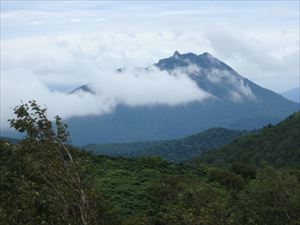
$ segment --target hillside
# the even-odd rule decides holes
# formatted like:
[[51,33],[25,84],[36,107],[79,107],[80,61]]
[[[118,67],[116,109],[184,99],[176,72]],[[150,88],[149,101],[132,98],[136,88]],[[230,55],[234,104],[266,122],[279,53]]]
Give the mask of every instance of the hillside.
[[7,137],[0,136],[0,140],[7,141],[7,142],[15,144],[16,143],[20,141],[20,139],[11,138]]
[[[175,164],[164,161],[157,157],[144,157],[137,159],[131,159],[119,157],[95,156],[67,144],[68,133],[60,118],[56,118],[55,125],[55,130],[45,115],[47,110],[42,109],[33,101],[15,108],[16,119],[12,120],[11,125],[19,131],[28,134],[18,144],[12,144],[7,141],[0,140],[0,224],[7,225],[29,225],[33,224],[56,225],[72,224],[77,225],[216,225],[251,225],[255,224],[290,225],[299,224],[300,191],[300,172],[292,167],[280,170],[267,166],[257,167],[245,164],[231,164],[226,168],[219,168],[215,166],[199,164],[195,167],[181,164]],[[274,138],[279,137],[289,129],[294,130],[292,126],[299,118],[299,113],[292,116],[278,125],[274,132]],[[288,139],[287,145],[292,147],[296,143],[294,139]],[[271,132],[264,129],[263,133]]]
[[195,161],[202,162],[221,164],[237,162],[236,161],[254,165],[259,165],[260,162],[264,161],[277,167],[300,167],[300,112],[297,112],[275,126],[268,126],[262,129],[260,133],[241,137],[226,146],[215,151],[208,152]]
[[[113,158],[101,156],[94,156],[72,148],[72,154],[75,161],[81,165],[80,173],[83,179],[82,183],[84,190],[92,196],[89,203],[93,205],[92,211],[98,219],[90,225],[154,225],[158,224],[173,225],[189,225],[193,221],[199,221],[204,225],[236,225],[240,224],[249,225],[261,222],[274,225],[289,224],[297,224],[299,216],[299,178],[295,172],[280,171],[267,167],[256,169],[245,165],[234,170],[220,169],[213,167],[202,166],[194,167],[169,163],[156,158],[131,159],[118,157]],[[61,215],[60,208],[65,203],[51,197],[56,194],[53,187],[59,187],[58,191],[63,189],[59,196],[63,196],[64,201],[72,203],[77,198],[76,194],[63,188],[65,179],[55,179],[57,173],[64,175],[60,168],[56,167],[58,162],[51,160],[56,163],[44,174],[44,166],[48,164],[51,147],[44,143],[39,145],[44,151],[24,151],[25,143],[14,147],[0,140],[0,157],[1,161],[0,186],[0,222],[5,225],[50,224],[63,225],[70,217],[65,218],[61,223],[57,218]],[[51,186],[45,181],[45,177],[52,178]],[[251,177],[247,176],[251,170]],[[287,212],[290,217],[285,217]],[[78,221],[72,224],[80,224]],[[282,192],[283,188],[287,192]]]
[[201,133],[189,136],[179,139],[170,140],[164,141],[148,142],[132,143],[116,144],[90,145],[83,146],[84,149],[89,150],[97,154],[103,155],[116,156],[136,157],[147,156],[158,156],[165,160],[173,162],[181,162],[189,160],[196,156],[200,155],[204,152],[224,145],[229,143],[235,139],[243,134],[244,132],[221,128],[213,128],[208,130]]
[[93,152],[93,153],[98,155],[115,156],[133,157],[135,156],[137,152],[141,151],[146,148],[153,146],[157,146],[160,142],[160,141],[148,141],[144,142],[140,142],[124,143],[120,143],[100,144],[91,144],[82,146],[83,149],[89,151]]

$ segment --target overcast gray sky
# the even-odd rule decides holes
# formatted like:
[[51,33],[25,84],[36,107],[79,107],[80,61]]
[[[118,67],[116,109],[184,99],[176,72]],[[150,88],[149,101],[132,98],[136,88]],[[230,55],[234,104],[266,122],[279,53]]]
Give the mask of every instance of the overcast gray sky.
[[[191,52],[198,54],[208,52],[230,65],[243,76],[264,87],[280,92],[299,86],[299,1],[255,1],[251,2],[233,1],[96,1],[9,1],[1,0],[1,113],[7,115],[6,111],[8,106],[15,105],[17,100],[22,98],[29,99],[37,96],[48,105],[53,101],[63,99],[59,93],[52,90],[67,91],[83,83],[100,82],[99,75],[120,67],[140,67],[148,66],[156,62],[161,58],[169,57],[176,50],[182,53]],[[191,92],[183,96],[182,101],[193,100],[195,96],[205,96],[193,89],[193,84],[186,80],[164,80],[162,82],[184,84]],[[148,87],[150,92],[152,83],[144,80],[141,83],[141,89]],[[108,111],[113,104],[104,109],[99,105],[91,111]],[[165,86],[166,93],[173,91],[172,87]],[[94,100],[85,100],[86,104],[95,104]],[[82,103],[74,101],[69,107]],[[14,93],[9,91],[14,86]],[[165,93],[161,89],[160,96]]]

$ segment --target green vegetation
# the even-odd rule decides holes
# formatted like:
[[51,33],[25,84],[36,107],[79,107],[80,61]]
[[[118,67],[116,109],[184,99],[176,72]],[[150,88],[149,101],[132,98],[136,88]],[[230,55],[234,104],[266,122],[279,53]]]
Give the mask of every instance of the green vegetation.
[[158,156],[165,160],[172,162],[184,162],[190,160],[206,151],[217,148],[229,143],[247,132],[238,131],[222,128],[213,128],[208,130],[201,133],[189,136],[179,139],[169,140],[163,141],[141,142],[132,143],[114,144],[103,144],[98,145],[94,144],[83,146],[83,148],[91,151],[95,153],[100,155],[117,156],[134,157],[153,156]]
[[16,145],[0,140],[0,225],[30,225],[34,224],[57,225],[83,225],[87,224],[108,225],[242,225],[260,225],[264,224],[281,225],[300,225],[300,171],[295,168],[274,169],[270,166],[264,164],[259,167],[242,163],[227,164],[225,168],[216,165],[200,164],[192,166],[167,162],[158,157],[127,158],[102,156],[96,156],[67,145],[68,133],[60,118],[56,118],[55,127],[45,116],[46,110],[40,108],[34,101],[20,106],[15,109],[16,119],[11,120],[11,126],[28,135]]
[[66,145],[68,137],[66,127],[58,116],[55,119],[55,124],[56,130],[53,129],[52,124],[45,116],[46,109],[42,109],[37,105],[35,101],[16,107],[14,110],[17,118],[10,120],[11,127],[21,132],[26,132],[27,136],[19,143],[15,145],[11,145],[4,141],[0,142],[1,151],[0,196],[1,201],[0,210],[1,224],[81,224],[85,225],[90,224],[95,224],[98,214],[94,207],[95,203],[91,200],[95,197],[92,189],[89,188],[88,181],[84,183],[79,164],[73,158],[70,148]]
[[204,163],[202,162],[218,164],[230,164],[236,162],[240,162],[258,166],[261,162],[265,162],[277,168],[281,167],[294,168],[300,168],[300,111],[290,116],[285,120],[274,126],[270,125],[262,129],[259,133],[245,136],[240,138],[225,146],[215,151],[211,151],[204,154],[199,159],[194,161],[194,163]]
[[153,147],[151,146],[156,146],[161,142],[159,141],[147,141],[145,142],[140,142],[124,143],[120,143],[100,144],[91,144],[82,146],[83,149],[93,152],[95,154],[99,155],[114,156],[135,157],[136,157],[139,152],[146,148]]

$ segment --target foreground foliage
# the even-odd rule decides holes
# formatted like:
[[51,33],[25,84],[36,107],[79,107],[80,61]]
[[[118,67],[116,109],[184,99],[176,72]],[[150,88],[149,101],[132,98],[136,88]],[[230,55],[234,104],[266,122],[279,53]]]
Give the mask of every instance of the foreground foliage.
[[56,130],[52,127],[52,123],[46,118],[46,110],[39,107],[34,100],[28,104],[24,104],[15,108],[16,119],[9,120],[12,127],[21,132],[26,132],[26,137],[18,144],[13,146],[1,141],[1,204],[0,213],[3,224],[95,224],[97,215],[93,200],[93,191],[86,186],[80,173],[80,168],[77,162],[73,158],[71,150],[67,145],[68,135],[66,128],[59,117],[55,117],[55,124]]

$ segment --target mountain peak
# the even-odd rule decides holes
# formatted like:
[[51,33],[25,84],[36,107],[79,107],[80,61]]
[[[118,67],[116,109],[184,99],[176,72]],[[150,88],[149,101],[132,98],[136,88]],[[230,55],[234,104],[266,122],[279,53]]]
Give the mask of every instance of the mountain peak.
[[181,67],[182,68],[187,67],[192,64],[196,65],[199,67],[206,69],[206,68],[210,69],[214,68],[217,69],[233,71],[233,69],[231,68],[226,64],[207,52],[197,55],[191,52],[185,53],[180,53],[176,50],[172,56],[168,58],[160,59],[158,63],[154,64],[161,69],[170,70]]
[[76,94],[85,93],[89,93],[94,95],[96,93],[89,87],[90,86],[86,84],[84,85],[83,85],[77,88],[70,92],[70,94]]
[[202,57],[200,56],[209,57],[213,57],[210,53],[206,52],[203,53],[198,56]]
[[176,50],[173,55],[173,57],[177,57],[180,56],[180,53]]
[[214,59],[215,57],[209,53],[207,52],[205,52],[201,54],[197,55],[191,52],[186,53],[182,54],[177,50],[176,50],[171,58],[175,58],[178,59],[179,57],[183,59],[187,59],[191,58],[189,59],[198,58],[209,58]]

